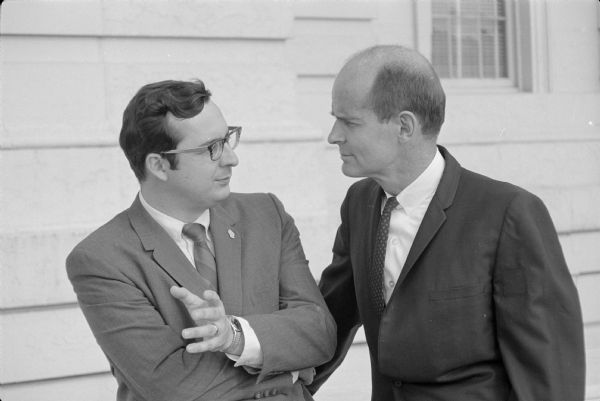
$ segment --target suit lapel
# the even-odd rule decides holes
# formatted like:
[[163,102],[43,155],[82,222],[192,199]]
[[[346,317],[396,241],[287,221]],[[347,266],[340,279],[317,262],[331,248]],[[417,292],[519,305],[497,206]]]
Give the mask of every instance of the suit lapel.
[[204,290],[212,288],[210,283],[197,273],[194,266],[190,262],[169,235],[164,230],[146,211],[141,204],[137,196],[134,202],[128,211],[128,215],[133,228],[138,235],[145,250],[152,253],[152,256],[155,261],[177,284],[186,288],[197,295],[201,295]]
[[428,245],[446,220],[446,215],[445,210],[452,204],[457,189],[460,176],[460,166],[444,147],[438,146],[440,152],[444,158],[446,163],[441,180],[418,230],[397,283],[396,288],[402,283],[407,275]]
[[210,230],[215,248],[219,289],[219,295],[225,307],[226,313],[239,316],[243,314],[241,249],[242,243],[242,237],[240,232],[235,227],[236,221],[222,206],[218,205],[211,209],[211,217]]

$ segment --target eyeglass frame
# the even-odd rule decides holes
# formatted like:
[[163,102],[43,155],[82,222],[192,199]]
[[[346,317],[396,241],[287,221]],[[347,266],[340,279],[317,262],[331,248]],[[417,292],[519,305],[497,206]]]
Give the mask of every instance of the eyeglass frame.
[[[210,155],[211,160],[215,161],[219,160],[222,155],[225,144],[229,144],[229,141],[232,135],[236,134],[236,140],[235,145],[230,149],[234,149],[239,144],[242,128],[241,126],[228,126],[228,130],[226,135],[223,138],[214,140],[207,144],[198,147],[186,149],[175,149],[167,151],[160,152],[160,155],[163,156],[181,154],[187,153],[202,154],[208,151]],[[220,144],[220,150],[218,156],[214,156],[213,147]]]

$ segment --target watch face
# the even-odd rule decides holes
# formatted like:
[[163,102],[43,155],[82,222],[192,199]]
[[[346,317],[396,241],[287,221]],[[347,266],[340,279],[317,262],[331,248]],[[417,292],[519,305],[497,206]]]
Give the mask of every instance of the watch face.
[[230,321],[235,331],[237,331],[241,332],[242,330],[240,322],[234,317],[230,317]]

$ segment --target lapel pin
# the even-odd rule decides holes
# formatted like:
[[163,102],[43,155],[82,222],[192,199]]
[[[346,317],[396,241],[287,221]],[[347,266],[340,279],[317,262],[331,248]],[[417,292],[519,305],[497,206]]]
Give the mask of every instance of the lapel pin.
[[231,229],[227,229],[229,230],[227,231],[230,238],[233,239],[237,236],[235,234]]

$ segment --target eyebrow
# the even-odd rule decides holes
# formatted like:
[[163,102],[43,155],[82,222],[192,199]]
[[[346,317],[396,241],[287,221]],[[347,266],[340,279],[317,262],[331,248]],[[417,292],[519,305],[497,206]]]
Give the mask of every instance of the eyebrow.
[[333,111],[330,111],[330,114],[335,118],[339,120],[341,120],[345,122],[354,122],[354,123],[362,121],[359,117],[348,117],[335,115]]
[[215,143],[224,139],[229,133],[229,127],[228,127],[225,134],[221,137],[215,138],[203,143],[197,146],[200,147],[206,147],[210,146]]

